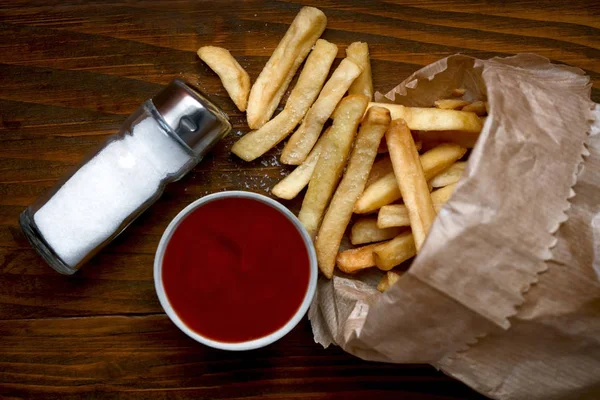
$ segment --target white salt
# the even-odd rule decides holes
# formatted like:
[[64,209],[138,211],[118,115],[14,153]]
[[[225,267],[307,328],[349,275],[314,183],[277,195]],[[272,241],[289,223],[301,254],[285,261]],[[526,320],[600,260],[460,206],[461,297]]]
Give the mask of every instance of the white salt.
[[118,231],[122,223],[158,193],[164,179],[174,174],[178,174],[192,159],[182,146],[164,132],[153,118],[146,118],[135,126],[132,133],[111,142],[82,167],[59,189],[57,193],[35,213],[34,220],[40,232],[59,257],[69,266],[75,267],[92,251]]

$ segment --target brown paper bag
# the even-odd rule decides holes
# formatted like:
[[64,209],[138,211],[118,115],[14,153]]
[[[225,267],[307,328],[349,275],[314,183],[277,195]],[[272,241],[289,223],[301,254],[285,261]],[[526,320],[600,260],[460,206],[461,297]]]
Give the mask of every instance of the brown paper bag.
[[600,198],[600,123],[594,125],[595,116],[600,121],[600,109],[592,111],[589,80],[580,69],[550,63],[546,58],[524,53],[515,57],[480,60],[456,54],[421,69],[379,100],[414,106],[431,106],[436,99],[448,97],[453,88],[466,87],[468,100],[489,99],[490,113],[463,177],[449,202],[440,212],[418,257],[395,286],[382,295],[374,289],[382,273],[375,270],[352,277],[338,272],[332,280],[320,279],[316,298],[309,313],[316,342],[325,346],[334,343],[362,359],[400,363],[431,363],[489,397],[503,399],[600,398],[600,284],[594,266],[600,271]]

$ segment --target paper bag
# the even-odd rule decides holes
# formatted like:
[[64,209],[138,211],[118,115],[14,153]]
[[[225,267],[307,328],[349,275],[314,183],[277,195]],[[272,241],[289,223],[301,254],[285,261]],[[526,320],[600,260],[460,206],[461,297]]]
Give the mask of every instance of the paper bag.
[[580,69],[550,63],[546,58],[524,53],[515,57],[480,60],[456,54],[421,69],[389,93],[376,99],[411,106],[431,106],[434,100],[449,97],[453,88],[467,88],[467,100],[488,99],[489,114],[464,174],[453,195],[440,212],[419,255],[397,284],[382,295],[374,289],[382,273],[374,270],[354,277],[337,272],[331,281],[321,278],[309,315],[316,341],[326,347],[332,343],[363,359],[400,363],[431,363],[489,397],[503,399],[600,398],[600,284],[594,269],[600,263],[600,160],[600,131],[594,123],[600,112],[592,109],[589,80]]

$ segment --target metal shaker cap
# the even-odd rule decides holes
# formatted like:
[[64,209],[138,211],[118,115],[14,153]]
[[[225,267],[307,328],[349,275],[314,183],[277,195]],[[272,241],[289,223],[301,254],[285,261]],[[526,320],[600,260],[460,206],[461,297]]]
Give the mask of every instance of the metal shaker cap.
[[232,129],[231,125],[226,114],[198,91],[182,80],[176,79],[154,97],[152,101],[156,109],[175,134],[197,154],[202,157],[222,138]]

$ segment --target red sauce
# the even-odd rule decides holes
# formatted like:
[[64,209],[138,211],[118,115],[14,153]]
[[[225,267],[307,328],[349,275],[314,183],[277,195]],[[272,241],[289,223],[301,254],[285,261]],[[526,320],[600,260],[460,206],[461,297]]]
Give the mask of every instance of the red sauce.
[[164,288],[170,304],[183,322],[194,331],[203,336],[216,341],[233,343],[246,341],[263,337],[279,329],[289,321],[300,307],[308,287],[310,270],[308,254],[301,236],[293,224],[280,212],[261,202],[245,198],[225,198],[209,202],[190,213],[176,228],[167,246],[163,260],[162,275]]

